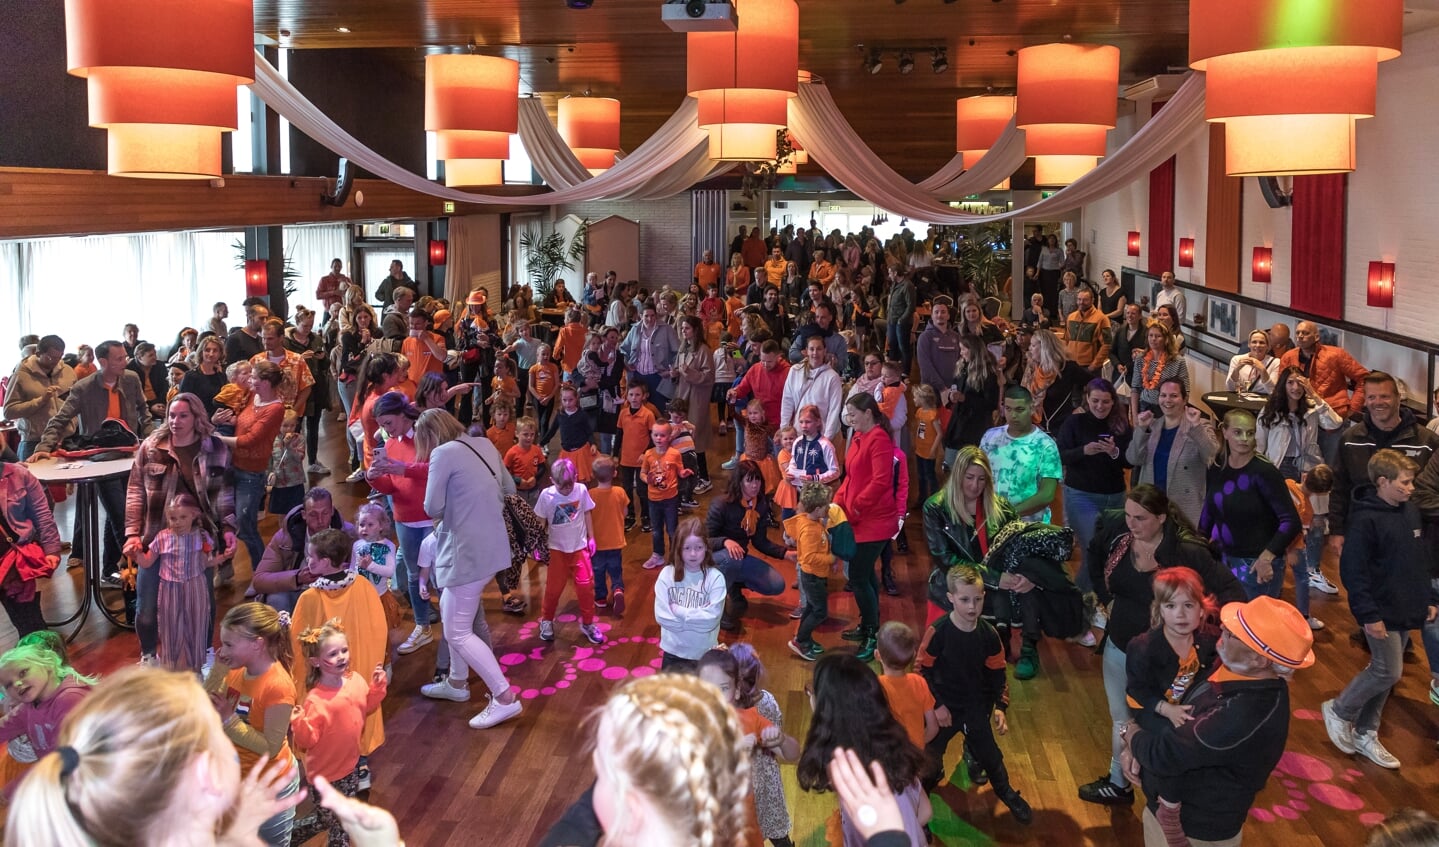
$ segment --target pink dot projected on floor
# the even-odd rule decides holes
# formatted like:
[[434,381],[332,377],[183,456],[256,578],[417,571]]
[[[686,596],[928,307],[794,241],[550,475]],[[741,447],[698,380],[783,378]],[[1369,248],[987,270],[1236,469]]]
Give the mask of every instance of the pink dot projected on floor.
[[652,637],[647,639],[647,642],[654,645],[659,645],[660,641],[658,637]]
[[663,659],[657,657],[650,662],[649,666],[655,669],[658,669],[662,667]]
[[1258,808],[1251,808],[1249,814],[1256,820],[1262,823],[1268,823],[1274,821],[1274,815],[1266,810]]
[[593,655],[595,651],[591,648],[587,647],[580,647],[575,650],[574,658],[576,661],[588,658]]
[[627,669],[619,666],[611,666],[604,669],[601,673],[603,678],[613,681],[625,678],[629,673]]
[[1309,793],[1318,801],[1333,808],[1348,811],[1355,811],[1364,807],[1364,802],[1359,796],[1348,790],[1328,783],[1316,783],[1309,786]]
[[1344,781],[1349,783],[1353,783],[1357,781],[1357,777],[1351,774],[1345,774],[1343,777]]
[[602,670],[606,667],[606,663],[603,659],[595,658],[586,658],[577,663],[579,670],[586,672],[594,672]]
[[1360,824],[1366,827],[1372,827],[1382,822],[1385,817],[1383,814],[1375,812],[1368,812],[1360,815],[1359,820]]
[[541,695],[547,696],[551,696],[555,694],[556,690],[553,686],[547,686],[539,690]]
[[540,692],[535,689],[526,689],[521,692],[519,696],[524,699],[533,699],[538,696]]
[[578,615],[571,613],[565,613],[567,614],[558,615],[556,620],[563,623],[574,622],[578,620]]
[[1305,812],[1309,811],[1310,807],[1307,803],[1297,799],[1290,801],[1290,807],[1300,812]]
[[544,648],[536,648],[530,651],[529,658],[533,661],[543,661],[544,657]]
[[1287,788],[1291,789],[1295,788],[1299,785],[1295,780],[1289,779],[1285,779],[1282,784]]
[[1278,817],[1287,820],[1295,820],[1299,817],[1298,813],[1287,806],[1283,805],[1277,805],[1273,807],[1273,813]]
[[1334,774],[1333,768],[1321,759],[1311,755],[1292,752],[1286,752],[1281,758],[1275,770],[1284,774],[1313,782],[1318,782],[1330,779]]
[[1307,795],[1303,792],[1292,788],[1288,792],[1288,796],[1293,800],[1303,800]]
[[500,663],[507,666],[512,666],[520,664],[526,661],[526,656],[521,653],[508,653],[499,658]]
[[567,674],[563,679],[568,682],[572,682],[576,680],[578,675],[572,672]]
[[1298,709],[1293,712],[1294,717],[1301,720],[1322,720],[1322,714],[1316,710],[1306,709]]
[[656,672],[655,668],[647,666],[641,666],[633,669],[630,673],[631,677],[640,678],[652,675]]
[[1345,772],[1348,776],[1357,777],[1363,776],[1363,772],[1358,769],[1354,768],[1348,768]]

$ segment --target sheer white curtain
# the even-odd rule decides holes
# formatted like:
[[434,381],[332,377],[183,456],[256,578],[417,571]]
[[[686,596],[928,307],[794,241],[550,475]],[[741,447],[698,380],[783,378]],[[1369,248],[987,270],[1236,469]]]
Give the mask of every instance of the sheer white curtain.
[[0,243],[0,283],[7,294],[9,308],[0,308],[0,363],[7,351],[18,351],[18,338],[24,334],[59,334],[72,352],[79,344],[121,339],[124,323],[137,323],[141,338],[155,343],[163,352],[172,345],[179,330],[186,326],[200,328],[208,321],[214,301],[226,301],[237,307],[245,295],[242,270],[236,270],[235,232],[182,232],[118,236],[43,239]]
[[322,225],[284,226],[283,233],[285,254],[290,266],[300,276],[295,280],[296,290],[290,302],[292,312],[295,305],[304,305],[312,309],[318,309],[319,303],[314,294],[321,278],[329,273],[331,260],[339,257],[345,264],[345,273],[353,278],[353,272],[349,267],[351,233],[349,225]]

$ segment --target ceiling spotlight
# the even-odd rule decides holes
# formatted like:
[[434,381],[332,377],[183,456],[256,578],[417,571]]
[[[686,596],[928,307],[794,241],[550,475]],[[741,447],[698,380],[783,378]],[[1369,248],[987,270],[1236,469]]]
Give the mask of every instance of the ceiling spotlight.
[[934,50],[931,64],[934,73],[939,74],[948,70],[949,66],[947,59],[946,51],[942,48]]
[[879,50],[873,50],[862,66],[869,74],[876,75],[880,73],[882,69],[882,59]]
[[593,3],[593,0],[566,0],[567,7],[573,9],[587,9],[591,7]]
[[915,62],[910,52],[906,51],[901,53],[898,62],[898,69],[901,74],[909,74],[914,70]]

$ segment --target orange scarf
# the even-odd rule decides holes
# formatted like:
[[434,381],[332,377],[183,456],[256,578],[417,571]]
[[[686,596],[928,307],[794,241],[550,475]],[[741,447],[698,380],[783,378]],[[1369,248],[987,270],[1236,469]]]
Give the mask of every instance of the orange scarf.
[[742,521],[742,528],[748,536],[753,537],[757,529],[758,522],[757,501],[758,497],[746,499],[742,501],[745,511]]

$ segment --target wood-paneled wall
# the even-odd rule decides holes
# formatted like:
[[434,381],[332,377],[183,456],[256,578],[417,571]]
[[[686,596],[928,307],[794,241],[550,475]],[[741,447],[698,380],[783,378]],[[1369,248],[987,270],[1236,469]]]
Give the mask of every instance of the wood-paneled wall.
[[[114,177],[94,171],[0,168],[0,239],[204,229],[323,222],[437,218],[444,214],[442,200],[380,180],[357,180],[345,207],[323,206],[319,196],[330,187],[325,179],[277,176],[232,175],[225,177],[224,186],[216,189],[204,180],[152,180]],[[530,209],[518,195],[514,206],[481,206],[459,203],[454,214],[498,213]],[[363,192],[364,206],[356,206],[355,197]]]

